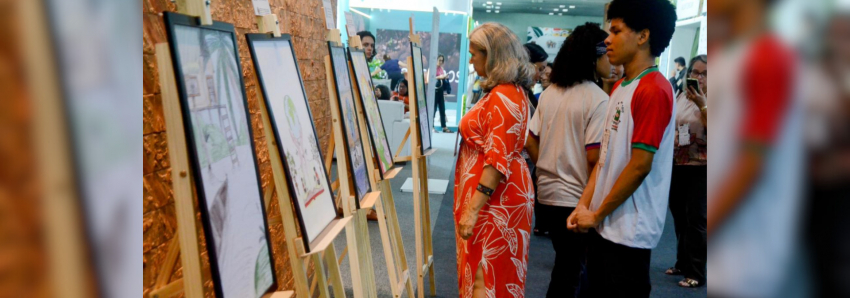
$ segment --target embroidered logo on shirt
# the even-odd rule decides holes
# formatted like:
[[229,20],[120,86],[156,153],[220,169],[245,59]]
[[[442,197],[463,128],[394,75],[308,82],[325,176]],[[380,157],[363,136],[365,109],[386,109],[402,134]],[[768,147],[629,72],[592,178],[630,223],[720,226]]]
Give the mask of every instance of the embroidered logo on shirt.
[[615,114],[613,118],[612,125],[611,129],[616,132],[620,123],[620,119],[621,113],[623,109],[623,102],[618,102],[617,105]]

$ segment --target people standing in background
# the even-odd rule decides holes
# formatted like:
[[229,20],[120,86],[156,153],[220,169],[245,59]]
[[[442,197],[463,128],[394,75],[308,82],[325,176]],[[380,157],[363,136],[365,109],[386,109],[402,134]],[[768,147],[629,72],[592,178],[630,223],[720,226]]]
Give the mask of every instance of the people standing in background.
[[705,284],[706,258],[706,208],[707,148],[706,125],[707,59],[707,55],[699,55],[692,59],[687,73],[689,78],[696,79],[699,84],[698,89],[691,86],[679,90],[676,100],[676,131],[673,169],[669,200],[669,208],[673,217],[678,244],[676,264],[664,273],[671,275],[683,275],[684,279],[677,284],[683,287],[697,287]]
[[402,79],[398,85],[398,91],[393,92],[393,96],[390,100],[397,101],[402,101],[404,104],[404,113],[408,112],[409,108],[408,83],[406,79]]
[[[439,54],[437,59],[436,74],[435,78],[437,81],[435,85],[435,107],[436,107],[440,117],[441,131],[444,132],[451,132],[446,125],[445,96],[445,84],[448,84],[447,74],[443,67],[445,57],[443,54]],[[436,128],[434,132],[437,132]]]
[[520,154],[525,144],[529,105],[524,88],[532,84],[534,70],[517,36],[505,26],[497,23],[485,23],[474,29],[469,36],[470,63],[483,79],[481,86],[486,94],[460,121],[459,130],[463,138],[459,152],[454,183],[455,187],[454,215],[456,230],[458,291],[460,297],[524,297],[528,258],[533,199],[528,195],[532,190],[530,173]]
[[380,66],[382,70],[386,72],[387,78],[391,80],[390,89],[393,90],[397,89],[398,82],[404,79],[404,76],[402,72],[402,68],[406,68],[408,66],[406,64],[396,59],[392,59],[388,54],[384,54],[383,57],[384,61],[382,66]]
[[599,65],[603,63],[610,73],[611,68],[604,50],[600,52],[597,45],[609,35],[596,24],[587,23],[575,28],[570,36],[565,40],[556,57],[550,79],[552,84],[542,92],[537,111],[529,123],[530,136],[526,142],[526,148],[537,167],[536,171],[539,196],[536,213],[539,223],[541,218],[546,222],[555,252],[555,260],[546,297],[575,297],[579,287],[586,249],[586,234],[567,230],[567,218],[575,209],[587,184],[590,171],[597,164],[604,127],[608,96],[596,83]]
[[615,86],[607,107],[599,160],[576,208],[567,221],[568,227],[575,231],[588,231],[587,268],[587,292],[590,297],[649,297],[651,289],[649,274],[651,249],[657,245],[661,237],[666,217],[672,166],[675,131],[675,105],[671,86],[654,62],[669,44],[673,34],[677,17],[674,5],[669,0],[614,0],[608,6],[607,21],[610,21],[610,34],[605,41],[607,54],[611,64],[624,66],[626,76]]
[[[534,43],[526,43],[524,46],[528,54],[529,58],[529,62],[533,64],[533,66],[536,71],[533,80],[535,85],[539,82],[541,74],[545,69],[547,63],[548,55],[542,47]],[[529,98],[532,104],[536,109],[537,103],[538,94],[543,91],[541,87],[539,92],[532,92],[535,90],[529,89]]]
[[361,40],[361,44],[363,47],[370,73],[373,79],[382,79],[386,77],[386,73],[381,68],[383,61],[380,59],[376,59],[376,53],[375,48],[376,38],[371,32],[367,31],[361,31],[357,33]]
[[674,60],[676,69],[670,76],[669,81],[673,87],[674,93],[679,91],[683,89],[683,86],[685,79],[686,74],[684,70],[687,68],[684,57],[678,57]]
[[[550,76],[552,71],[552,67],[553,63],[549,62],[548,62],[544,70],[540,75],[540,83],[543,90],[545,91],[545,89],[549,87],[551,83],[549,79]],[[539,101],[540,93],[534,95],[538,98],[538,103],[539,105]]]
[[595,83],[607,94],[610,96],[612,90],[617,81],[623,77],[623,69],[622,65],[616,66],[612,65],[606,53],[608,51],[604,41],[596,45],[596,51],[599,56],[596,62],[596,69]]

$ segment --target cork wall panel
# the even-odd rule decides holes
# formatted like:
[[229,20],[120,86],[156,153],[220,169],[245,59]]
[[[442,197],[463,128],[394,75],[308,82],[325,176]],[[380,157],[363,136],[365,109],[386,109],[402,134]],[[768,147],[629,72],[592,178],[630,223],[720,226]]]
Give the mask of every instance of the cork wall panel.
[[[160,13],[164,11],[177,11],[177,7],[169,0],[143,0],[142,12],[143,18],[143,177],[144,290],[143,297],[147,297],[152,290],[157,276],[164,274],[170,276],[169,283],[183,277],[179,257],[171,272],[162,272],[169,244],[175,236],[177,229],[168,152],[162,100],[155,54],[155,44],[168,41]],[[327,85],[324,72],[324,57],[327,53],[321,0],[269,0],[271,10],[279,16],[281,32],[293,35],[293,43],[313,116],[322,151],[326,152],[331,130]],[[256,149],[257,162],[263,191],[270,192],[275,189],[269,157],[268,142],[265,138],[259,108],[260,89],[245,37],[245,33],[258,33],[251,0],[211,0],[212,20],[230,23],[236,27],[238,48],[247,97],[250,121]],[[276,195],[272,195],[267,212],[275,267],[279,290],[293,289],[293,277],[291,272],[283,229]],[[205,297],[214,296],[209,262],[199,213],[196,213]],[[332,4],[336,10],[336,1],[332,0]],[[312,263],[307,272],[312,272]]]

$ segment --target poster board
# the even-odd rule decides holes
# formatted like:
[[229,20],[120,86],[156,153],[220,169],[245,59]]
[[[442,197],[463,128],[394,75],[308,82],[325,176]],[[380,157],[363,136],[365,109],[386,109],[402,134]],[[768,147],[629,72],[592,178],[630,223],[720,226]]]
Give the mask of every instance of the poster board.
[[420,137],[419,144],[421,144],[421,154],[424,154],[425,151],[431,148],[431,127],[430,120],[428,116],[428,109],[425,94],[425,89],[422,59],[422,51],[420,47],[412,43],[411,44],[411,57],[414,65],[410,65],[414,80],[413,84],[416,95],[418,114],[420,132],[419,137]]
[[358,127],[357,115],[353,98],[353,91],[349,74],[348,61],[345,52],[345,48],[339,46],[335,46],[332,42],[328,42],[333,74],[336,82],[335,86],[340,110],[341,122],[343,129],[343,139],[349,156],[350,166],[349,164],[350,173],[353,177],[355,194],[358,210],[360,207],[360,202],[366,198],[366,194],[371,191],[371,187],[365,159],[364,150]]
[[261,187],[243,80],[233,24],[215,22],[211,25],[201,26],[199,18],[165,11],[164,16],[181,106],[191,167],[209,255],[211,270],[216,297],[260,297],[276,288],[276,282]]
[[291,36],[286,34],[276,38],[269,34],[247,34],[246,36],[265,104],[268,110],[271,127],[278,145],[278,150],[283,162],[283,167],[286,174],[289,193],[294,205],[306,251],[309,252],[316,248],[318,236],[330,230],[332,221],[341,217],[337,212],[334,198],[326,170],[323,164],[322,156],[307,97],[292,44]]
[[565,40],[571,34],[572,30],[570,29],[539,27],[535,27],[529,26],[527,32],[527,42],[536,44],[542,47],[548,55],[547,62],[553,62]]
[[349,56],[352,63],[355,76],[355,81],[360,91],[360,98],[366,116],[365,123],[367,124],[372,146],[374,150],[373,154],[378,158],[378,162],[380,169],[381,179],[383,179],[387,171],[392,167],[394,162],[392,158],[391,148],[388,141],[382,119],[377,100],[374,93],[368,66],[365,59],[365,55],[364,51],[349,48]]

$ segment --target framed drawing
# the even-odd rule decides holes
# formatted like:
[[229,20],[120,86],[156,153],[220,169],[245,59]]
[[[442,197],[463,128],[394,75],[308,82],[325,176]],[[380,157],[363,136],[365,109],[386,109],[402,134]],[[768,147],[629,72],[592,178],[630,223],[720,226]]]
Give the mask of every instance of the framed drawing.
[[430,120],[428,116],[428,111],[425,93],[424,72],[422,60],[421,48],[412,43],[411,44],[411,56],[413,61],[412,70],[414,81],[413,83],[416,94],[417,109],[420,131],[420,136],[421,154],[424,154],[425,151],[431,148],[431,127]]
[[392,167],[393,163],[392,156],[376,98],[374,94],[369,70],[365,58],[365,53],[361,50],[349,48],[349,56],[353,66],[356,82],[360,91],[360,99],[366,115],[366,121],[371,139],[373,153],[378,159],[380,168],[381,176]]
[[292,44],[290,34],[275,38],[270,34],[246,34],[247,39],[263,96],[268,110],[272,130],[279,144],[278,148],[288,180],[288,187],[298,219],[305,246],[308,252],[315,248],[317,237],[328,230],[331,222],[340,217],[337,212],[333,195],[323,161],[305,90]]
[[206,26],[199,25],[199,18],[168,12],[164,15],[182,110],[188,151],[204,229],[216,297],[259,297],[276,288],[276,282],[270,244],[252,132],[233,25],[219,22]]
[[343,139],[348,149],[350,173],[354,175],[354,184],[357,207],[360,208],[360,202],[371,189],[366,166],[364,152],[358,128],[358,121],[353,99],[353,92],[349,72],[348,63],[345,52],[345,48],[333,45],[332,42],[328,42],[331,63],[336,84],[337,97],[343,129]]

